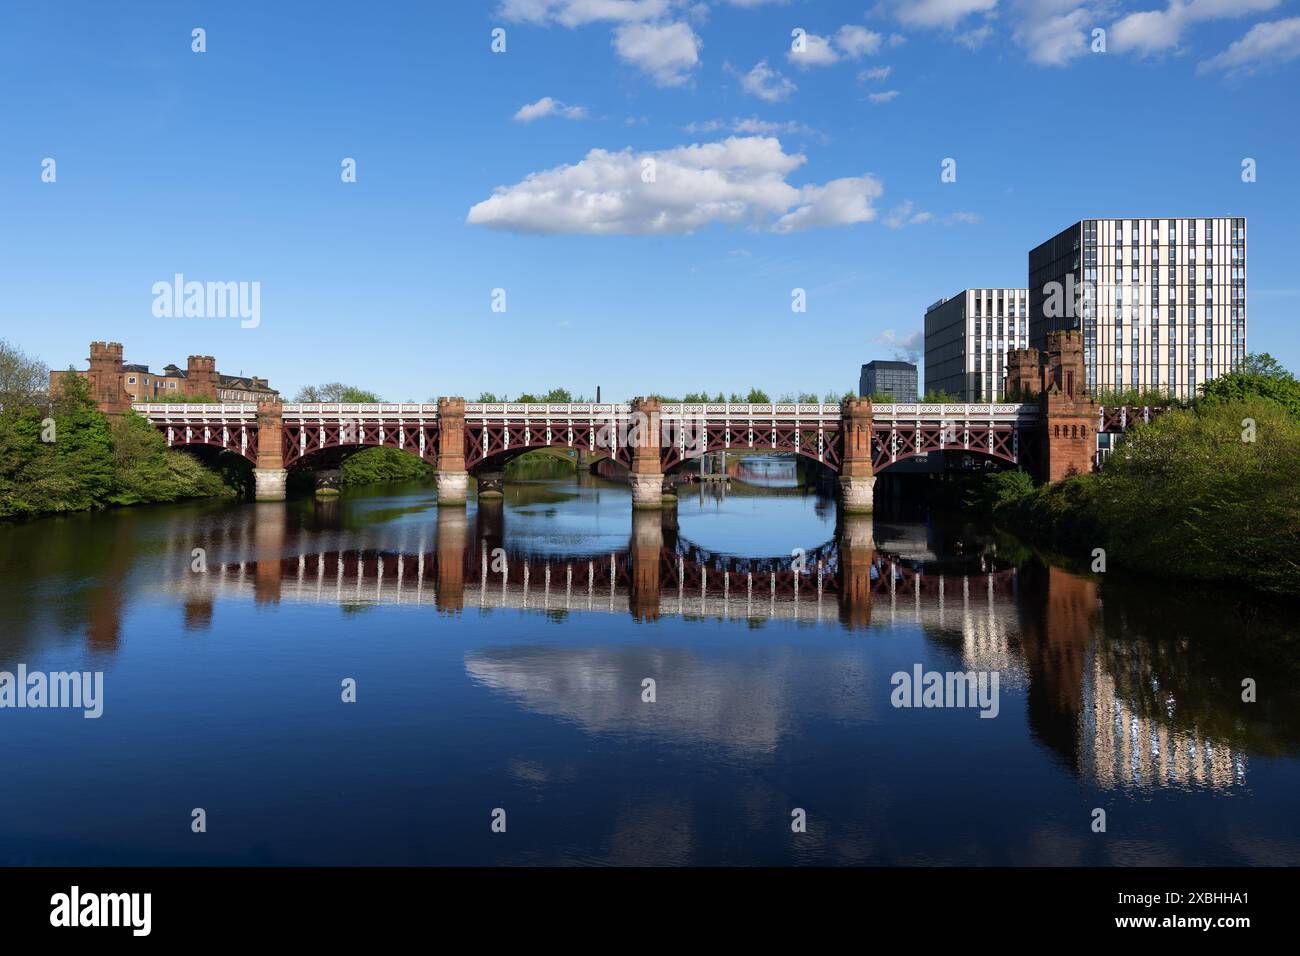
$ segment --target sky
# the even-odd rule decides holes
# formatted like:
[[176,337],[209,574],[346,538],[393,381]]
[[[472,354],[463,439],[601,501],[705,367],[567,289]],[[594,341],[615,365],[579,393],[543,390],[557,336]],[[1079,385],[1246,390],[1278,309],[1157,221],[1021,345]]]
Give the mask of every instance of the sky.
[[[342,380],[394,401],[566,389],[611,400],[699,391],[845,392],[856,388],[861,363],[915,355],[927,305],[967,287],[1025,286],[1028,250],[1082,217],[1246,216],[1248,220],[1248,345],[1300,371],[1300,275],[1296,267],[1300,4],[1295,0],[888,0],[872,3],[759,0],[440,0],[436,2],[55,2],[0,8],[0,335],[56,368],[85,367],[90,340],[122,341],[128,361],[161,366],[210,353],[223,373],[265,376],[288,397],[305,384]],[[158,285],[185,282],[258,284],[257,319],[168,310]]]

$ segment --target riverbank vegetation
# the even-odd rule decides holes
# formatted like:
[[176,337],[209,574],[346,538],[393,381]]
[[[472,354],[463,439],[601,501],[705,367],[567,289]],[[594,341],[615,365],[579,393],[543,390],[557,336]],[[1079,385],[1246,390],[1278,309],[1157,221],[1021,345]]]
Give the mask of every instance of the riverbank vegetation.
[[8,389],[0,416],[0,518],[25,517],[154,502],[170,502],[190,498],[235,494],[238,487],[231,470],[211,470],[191,455],[167,448],[165,440],[144,418],[131,413],[111,419],[97,410],[86,381],[78,376],[68,376],[58,394],[51,398],[43,394],[48,372],[38,388]]
[[1098,472],[1071,476],[1054,485],[1035,487],[1023,472],[1006,472],[990,478],[981,494],[996,523],[1025,539],[1092,562],[1094,549],[1104,549],[1107,570],[1131,570],[1184,579],[1241,583],[1273,594],[1300,595],[1300,383],[1267,356],[1252,356],[1245,369],[1209,382],[1193,405],[1168,412],[1128,433]]

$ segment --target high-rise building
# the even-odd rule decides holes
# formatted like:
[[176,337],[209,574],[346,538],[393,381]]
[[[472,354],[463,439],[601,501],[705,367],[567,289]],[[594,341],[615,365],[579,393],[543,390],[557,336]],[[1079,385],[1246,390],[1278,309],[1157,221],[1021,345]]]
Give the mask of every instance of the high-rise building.
[[861,366],[859,389],[859,397],[870,397],[874,395],[888,396],[892,401],[908,403],[917,401],[918,371],[916,364],[901,361],[875,360]]
[[1005,398],[1004,374],[1007,350],[1028,347],[1028,290],[1023,288],[981,288],[966,290],[930,305],[925,314],[925,392],[946,392],[968,402],[996,401]]
[[1245,218],[1084,219],[1029,252],[1030,346],[1041,348],[1049,331],[1077,328],[1083,333],[1086,385],[1095,393],[1158,389],[1179,398],[1194,397],[1198,386],[1239,366],[1246,354],[1246,219]]

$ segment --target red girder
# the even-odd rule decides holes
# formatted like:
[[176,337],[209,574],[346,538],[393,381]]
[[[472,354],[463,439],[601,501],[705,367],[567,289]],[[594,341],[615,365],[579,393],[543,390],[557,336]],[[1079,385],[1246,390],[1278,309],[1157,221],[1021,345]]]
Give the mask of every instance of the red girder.
[[[166,419],[153,422],[158,431],[165,437],[169,428],[173,431],[173,439],[170,447],[178,448],[202,446],[214,448],[240,455],[255,463],[257,458],[259,430],[255,425],[232,425],[222,422],[196,421],[192,419]],[[229,440],[223,443],[221,436],[223,427],[228,429]],[[246,445],[241,445],[241,427],[246,429]],[[186,437],[186,428],[190,429],[190,438]],[[204,437],[204,428],[208,429],[208,438]]]
[[873,471],[879,472],[900,461],[933,451],[960,451],[984,455],[1016,464],[1019,459],[1016,443],[1018,426],[1010,423],[920,423],[902,423],[874,422],[873,427]]

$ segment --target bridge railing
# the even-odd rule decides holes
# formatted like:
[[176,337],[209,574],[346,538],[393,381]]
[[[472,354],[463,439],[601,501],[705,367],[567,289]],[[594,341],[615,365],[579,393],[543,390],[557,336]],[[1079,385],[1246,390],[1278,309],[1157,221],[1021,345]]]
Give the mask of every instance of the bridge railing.
[[1039,405],[1035,403],[878,403],[873,405],[873,420],[932,420],[936,419],[963,420],[1013,420],[1038,418],[1040,412]]
[[225,419],[239,418],[244,419],[256,419],[257,405],[250,403],[132,403],[132,409],[138,413],[150,417],[164,417],[172,419],[192,419],[197,420],[218,418]]
[[438,413],[437,403],[336,403],[284,403],[283,408],[283,416],[287,418],[374,418],[394,416],[416,418],[436,418]]

